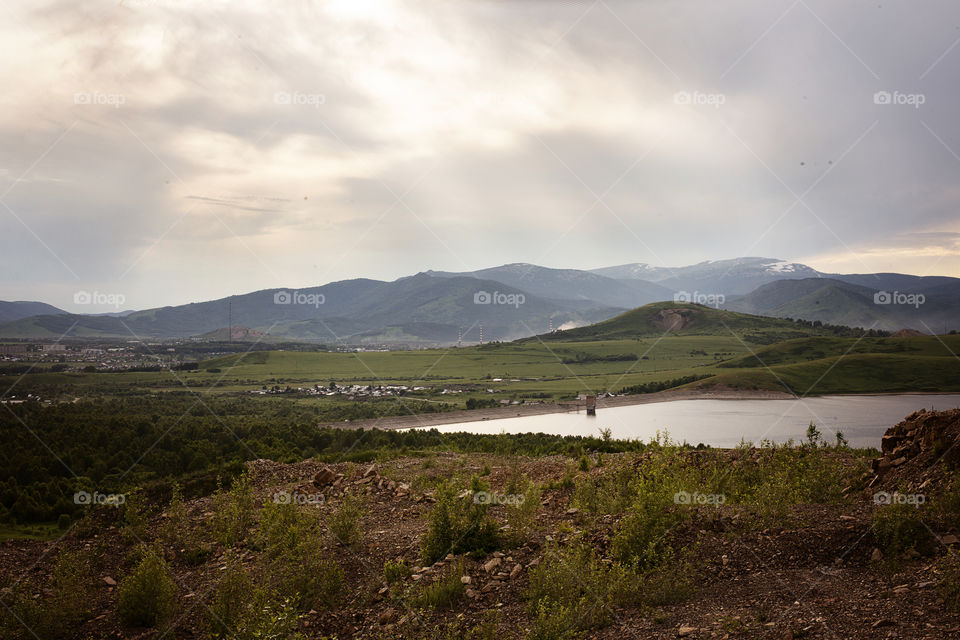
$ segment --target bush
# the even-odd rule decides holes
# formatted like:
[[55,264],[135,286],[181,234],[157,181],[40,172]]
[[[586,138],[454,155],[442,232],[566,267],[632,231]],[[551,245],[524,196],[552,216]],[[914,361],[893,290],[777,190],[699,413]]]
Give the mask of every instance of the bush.
[[960,554],[951,550],[941,562],[938,572],[937,586],[940,597],[942,598],[947,609],[955,613],[960,612]]
[[320,524],[315,512],[302,510],[295,504],[281,504],[266,502],[261,512],[260,524],[256,539],[265,552],[267,571],[273,587],[281,594],[298,594],[300,598],[299,604],[306,608],[327,606],[336,598],[343,584],[343,573],[337,564],[323,555],[318,543],[320,536]]
[[446,570],[439,580],[423,588],[421,592],[413,598],[414,605],[420,607],[428,607],[436,609],[449,609],[462,597],[466,589],[460,579],[464,574],[463,563],[459,563]]
[[139,544],[144,543],[147,537],[147,526],[149,519],[146,502],[142,493],[138,488],[127,493],[124,501],[119,509],[121,520],[123,526],[122,535],[126,542]]
[[33,599],[33,589],[22,583],[14,585],[8,593],[3,595],[3,604],[0,608],[0,637],[35,640],[59,639],[71,636],[77,625],[88,619],[92,611],[89,594],[94,586],[88,553],[62,551],[55,562],[49,587],[49,596],[41,600]]
[[330,532],[340,545],[351,546],[361,539],[360,520],[364,514],[363,502],[361,498],[346,493],[342,499],[339,505],[329,519],[327,524]]
[[66,635],[72,626],[87,619],[92,611],[90,592],[93,586],[91,562],[87,553],[74,553],[65,550],[58,557],[54,567],[51,589],[52,595],[46,618],[59,630],[58,634]]
[[145,549],[142,558],[131,574],[122,580],[118,593],[118,615],[126,625],[136,627],[157,627],[168,619],[173,614],[176,603],[177,588],[162,557],[156,550]]
[[536,603],[534,614],[535,618],[527,640],[575,640],[583,635],[577,631],[578,623],[575,613],[570,608],[559,603],[544,599]]
[[924,555],[932,550],[932,536],[929,530],[920,517],[918,509],[910,504],[902,503],[879,506],[873,513],[873,535],[878,546],[882,551],[888,563],[895,563],[906,551],[913,550]]
[[[498,549],[502,543],[497,524],[487,516],[488,504],[474,500],[470,492],[458,497],[453,486],[448,482],[443,482],[436,491],[436,503],[431,511],[428,530],[422,542],[421,549],[424,561],[431,564],[443,558],[449,553],[458,554],[470,553],[483,554]],[[483,491],[488,491],[488,487],[475,476],[472,488],[474,494]]]
[[246,471],[235,479],[230,489],[225,491],[218,480],[218,486],[214,498],[214,505],[212,521],[212,529],[215,540],[227,547],[232,546],[246,538],[253,521],[254,506],[249,476]]
[[301,640],[305,637],[297,631],[301,615],[298,611],[298,604],[295,599],[289,599],[278,600],[270,595],[263,591],[258,591],[257,601],[248,613],[242,619],[235,633],[231,636],[229,640]]
[[541,490],[524,476],[518,483],[506,489],[506,493],[522,496],[522,500],[512,503],[508,503],[506,510],[506,517],[509,528],[510,543],[515,546],[519,546],[525,542],[529,532],[535,522],[536,513],[540,507]]
[[398,561],[386,561],[383,570],[384,578],[388,585],[402,580],[410,576],[412,571],[406,561],[402,559]]
[[642,574],[634,596],[643,604],[651,606],[661,606],[678,603],[689,599],[696,591],[697,572],[688,554],[679,558],[673,548],[668,548],[662,557],[659,566],[649,570]]
[[251,603],[251,599],[254,591],[253,581],[236,556],[228,552],[226,559],[226,569],[215,589],[208,611],[209,615],[208,622],[211,639],[227,638],[231,632],[239,626]]
[[[531,604],[531,614],[537,618],[544,630],[554,629],[553,623],[561,616],[569,625],[570,630],[583,630],[601,627],[608,623],[610,612],[614,603],[623,601],[628,587],[628,573],[619,565],[606,566],[598,560],[592,548],[578,540],[565,549],[552,544],[547,548],[540,565],[531,570],[529,586],[525,595]],[[556,636],[544,635],[540,637],[570,637],[564,635]]]
[[627,515],[620,523],[612,541],[613,553],[619,561],[641,572],[657,567],[669,552],[670,544],[669,531],[682,520],[682,515],[673,503],[673,497],[661,491],[648,491],[645,496],[637,500]]

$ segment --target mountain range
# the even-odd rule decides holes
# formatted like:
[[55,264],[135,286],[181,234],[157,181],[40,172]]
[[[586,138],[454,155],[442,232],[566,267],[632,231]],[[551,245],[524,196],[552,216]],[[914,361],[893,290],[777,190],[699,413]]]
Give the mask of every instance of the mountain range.
[[460,335],[467,344],[479,341],[482,327],[484,341],[513,339],[600,322],[647,303],[678,300],[764,316],[791,318],[895,331],[906,327],[930,334],[960,328],[960,278],[926,277],[892,273],[862,274],[825,274],[805,265],[768,258],[746,257],[673,268],[631,264],[589,270],[557,269],[520,263],[467,272],[428,271],[389,282],[369,279],[352,279],[304,289],[267,289],[215,300],[108,315],[71,314],[41,302],[0,302],[0,338],[117,337],[163,339],[228,335],[227,326],[243,327],[245,339],[311,340],[325,343],[402,345],[455,343]]

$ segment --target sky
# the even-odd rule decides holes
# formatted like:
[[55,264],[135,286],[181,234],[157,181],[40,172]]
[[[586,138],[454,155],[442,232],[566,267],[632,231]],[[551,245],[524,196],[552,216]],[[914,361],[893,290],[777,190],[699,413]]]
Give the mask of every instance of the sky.
[[388,280],[430,269],[465,271],[518,261],[563,268],[591,268],[636,262],[669,267],[747,255],[799,261],[825,272],[859,273],[883,271],[960,276],[960,127],[957,117],[960,68],[960,5],[953,0],[758,0],[752,1],[562,0],[339,0],[278,2],[154,0],[15,1],[0,3],[0,300],[42,300],[71,311],[111,311],[75,305],[78,290],[122,297],[125,309],[179,304],[272,287],[306,287],[359,276]]

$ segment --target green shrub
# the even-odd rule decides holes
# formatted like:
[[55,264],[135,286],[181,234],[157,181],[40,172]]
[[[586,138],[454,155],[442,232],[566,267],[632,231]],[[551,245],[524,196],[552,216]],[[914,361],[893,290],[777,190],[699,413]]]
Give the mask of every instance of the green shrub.
[[411,575],[412,570],[404,559],[396,561],[386,561],[383,570],[384,578],[388,585],[405,579]]
[[255,538],[259,546],[264,549],[268,574],[272,585],[281,594],[299,594],[299,604],[305,608],[329,606],[339,593],[343,582],[343,572],[333,560],[325,557],[319,543],[321,529],[318,517],[312,510],[303,510],[291,503],[283,504],[268,502],[262,507],[259,528]]
[[47,636],[45,631],[46,621],[46,613],[39,601],[33,598],[32,590],[22,582],[9,587],[9,591],[1,596],[2,600],[0,607],[0,637],[18,640],[35,640],[38,635],[43,639]]
[[696,591],[697,572],[689,555],[678,556],[676,551],[670,546],[661,557],[659,565],[645,572],[639,576],[639,582],[636,589],[631,591],[641,603],[650,606],[661,606],[678,603],[689,599]]
[[591,547],[578,540],[564,548],[551,544],[547,549],[540,564],[530,571],[530,581],[525,596],[531,605],[531,614],[539,619],[540,615],[547,616],[543,623],[544,628],[553,628],[552,623],[560,616],[573,623],[570,630],[583,630],[601,627],[608,623],[611,609],[615,603],[624,601],[629,582],[627,573],[620,565],[606,565],[600,562]]
[[872,521],[874,538],[888,563],[895,563],[906,551],[913,550],[922,554],[929,553],[932,549],[933,538],[930,531],[921,518],[919,509],[905,502],[879,506],[874,512]]
[[118,507],[123,527],[122,536],[126,542],[140,544],[145,543],[147,536],[147,527],[149,520],[147,504],[140,490],[135,489],[125,494],[124,502]]
[[256,601],[249,612],[242,618],[234,634],[230,635],[228,640],[301,640],[305,637],[297,630],[302,615],[298,612],[300,608],[296,600],[291,598],[279,600],[263,591],[259,590],[257,596]]
[[518,482],[505,490],[508,494],[518,496],[519,500],[512,502],[508,502],[506,509],[506,518],[509,529],[509,542],[514,546],[519,546],[525,542],[529,534],[530,529],[534,526],[536,514],[541,505],[541,489],[524,477]]
[[578,631],[578,622],[575,612],[563,604],[545,599],[537,602],[534,608],[534,620],[531,630],[527,637],[528,640],[575,640],[583,636]]
[[220,580],[216,586],[208,610],[208,623],[211,639],[227,638],[239,626],[250,606],[254,590],[253,581],[239,560],[232,552],[228,552],[226,559],[226,570],[221,573]]
[[214,503],[213,514],[211,523],[214,539],[222,545],[229,547],[245,539],[253,522],[254,506],[249,474],[245,471],[235,479],[230,489],[225,491],[218,480],[218,487],[214,497]]
[[187,517],[186,508],[181,489],[178,483],[174,483],[172,487],[172,494],[171,499],[163,515],[163,520],[159,528],[160,539],[166,544],[177,550],[186,546],[186,537],[191,533]]
[[126,625],[134,627],[157,627],[169,619],[175,610],[177,588],[161,555],[155,550],[145,549],[141,559],[131,574],[122,580],[118,592],[118,615]]
[[415,606],[424,608],[428,607],[436,609],[449,609],[462,597],[466,589],[460,578],[465,574],[462,562],[449,567],[438,580],[422,588],[420,592],[414,596],[413,601]]
[[956,613],[960,612],[960,554],[954,551],[949,551],[946,557],[942,560],[938,569],[937,584],[938,592],[948,610]]
[[339,544],[349,546],[356,544],[361,539],[360,520],[364,514],[363,502],[361,498],[350,494],[345,494],[340,503],[327,522],[330,532]]
[[473,553],[481,554],[496,550],[502,543],[497,525],[488,515],[488,504],[480,500],[475,500],[474,495],[483,491],[489,491],[488,487],[475,477],[472,484],[472,491],[458,497],[452,484],[445,482],[440,485],[436,492],[436,503],[430,513],[428,530],[421,544],[421,550],[424,561],[428,563],[436,562],[450,553],[456,554]]
[[49,595],[42,599],[33,599],[33,590],[23,583],[15,584],[8,593],[3,595],[3,603],[0,607],[0,637],[35,640],[53,640],[71,636],[78,625],[90,617],[92,611],[90,593],[94,586],[88,552],[61,551],[55,562],[48,588]]
[[47,618],[60,633],[66,635],[71,627],[85,620],[91,615],[92,607],[90,592],[93,587],[92,570],[89,554],[85,552],[76,553],[65,551],[60,553],[54,566],[51,587],[52,593],[47,610]]
[[614,556],[621,562],[642,572],[659,565],[668,552],[670,545],[670,530],[682,520],[683,515],[673,503],[673,496],[660,491],[652,490],[646,492],[642,498],[637,500],[626,516],[622,519],[613,538],[612,545]]

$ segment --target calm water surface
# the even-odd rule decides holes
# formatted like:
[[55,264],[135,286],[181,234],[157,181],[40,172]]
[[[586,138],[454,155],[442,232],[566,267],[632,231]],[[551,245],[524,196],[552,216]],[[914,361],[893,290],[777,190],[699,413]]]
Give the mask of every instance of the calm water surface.
[[960,407],[960,394],[939,395],[891,395],[883,396],[841,395],[792,400],[718,400],[710,399],[682,400],[600,409],[597,416],[587,416],[583,413],[564,413],[510,418],[437,426],[440,431],[462,431],[486,434],[540,432],[563,435],[598,435],[601,429],[609,428],[614,438],[650,440],[659,432],[667,431],[673,440],[723,447],[736,446],[742,439],[757,443],[764,438],[779,442],[804,439],[810,421],[819,427],[825,438],[832,441],[837,430],[841,431],[853,447],[878,447],[884,431],[918,409],[950,409]]

